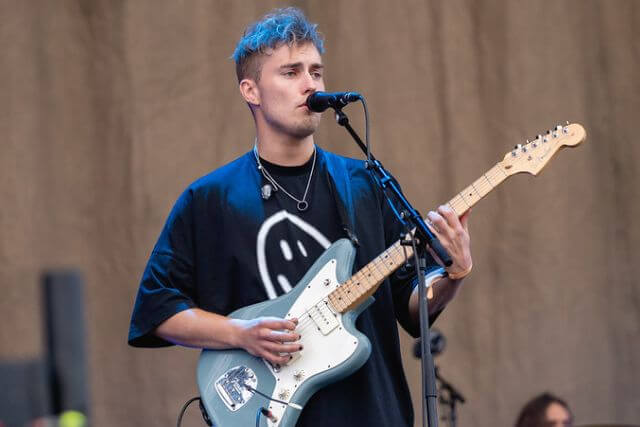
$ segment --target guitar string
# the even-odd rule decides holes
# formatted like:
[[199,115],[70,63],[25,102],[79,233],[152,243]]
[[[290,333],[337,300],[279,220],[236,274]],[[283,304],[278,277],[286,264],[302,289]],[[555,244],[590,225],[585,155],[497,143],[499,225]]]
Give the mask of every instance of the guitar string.
[[[385,252],[358,271],[347,281],[342,284],[327,295],[327,297],[323,297],[309,308],[304,311],[302,315],[298,318],[299,322],[294,331],[300,333],[314,326],[318,329],[317,323],[313,318],[312,314],[310,311],[319,304],[332,293],[337,291],[344,290],[345,285],[348,286],[353,283],[352,279],[359,275],[363,276],[363,280],[373,275],[376,283],[381,282],[392,273],[395,269],[391,269],[384,265],[389,271],[387,274],[380,270],[384,258],[383,255],[394,255],[386,253],[393,251],[399,252],[400,258],[404,258],[406,260],[405,254],[399,250],[398,244],[392,244]],[[377,279],[374,270],[381,275],[381,279]],[[356,296],[354,301],[358,299],[363,294]],[[450,205],[456,202],[449,202]],[[346,293],[350,293],[349,289]],[[465,205],[469,206],[466,202]],[[480,196],[481,198],[485,196]],[[452,207],[455,211],[456,209]]]
[[[398,246],[394,243],[382,254],[363,267],[360,271],[356,272],[350,279],[336,288],[326,296],[322,298],[305,310],[298,319],[299,321],[294,331],[302,332],[310,327],[315,325],[319,329],[310,312],[313,309],[332,293],[337,291],[344,290],[345,285],[349,286],[353,279],[358,275],[369,277],[373,275],[376,283],[381,282],[387,278],[395,269],[391,269],[386,266],[382,260],[382,255],[393,250],[398,251]],[[503,173],[507,177],[501,169],[495,166],[485,173],[473,183],[455,196],[448,204],[456,212],[465,206],[458,206],[463,203],[469,209],[496,187],[491,182],[489,177],[502,181],[498,175],[498,171]],[[478,196],[477,200],[470,203],[464,198],[463,194],[472,191]],[[388,273],[382,272],[380,263],[390,271]],[[480,194],[485,191],[478,191],[478,186],[483,190],[488,186],[489,188],[485,194]],[[377,280],[374,270],[383,277]],[[404,253],[400,253],[400,257],[405,259]],[[362,294],[355,297],[354,301],[358,299]],[[368,274],[364,274],[364,269],[367,269]],[[348,298],[343,292],[344,298]],[[349,289],[347,293],[352,293]]]
[[[372,274],[377,283],[382,281],[391,274],[395,269],[389,269],[383,261],[383,255],[392,250],[398,251],[398,245],[394,244],[385,251],[385,252],[365,266],[355,274],[349,280],[332,291],[332,292],[339,291],[359,274],[364,276],[364,270],[366,269],[368,273],[365,277],[371,277]],[[310,312],[317,304],[321,303],[324,297],[313,305],[308,309],[303,312],[303,315],[297,318],[303,322],[299,322],[295,330],[301,331],[316,323],[313,318]],[[448,203],[454,211],[458,210],[452,205],[459,205],[455,199],[457,198],[469,208],[485,196],[488,192],[483,195],[474,187],[475,193],[479,196],[478,200],[470,205],[466,201],[462,196],[462,193],[466,191],[459,193]],[[381,264],[384,264],[384,267],[388,269],[388,274],[381,270]],[[487,177],[486,181],[489,183],[490,191],[496,186],[492,186]],[[381,279],[377,279],[374,270],[381,275]],[[402,252],[399,257],[406,259]],[[487,173],[491,174],[491,170],[487,172]],[[486,173],[482,176],[486,177]],[[350,294],[350,290],[346,292]],[[357,295],[356,299],[360,297]]]
[[[495,165],[454,197],[448,204],[456,213],[461,209],[465,211],[469,209],[490,192],[508,176],[502,169]],[[329,295],[334,292],[343,290],[345,285],[352,283],[351,279],[355,278],[358,274],[363,275],[365,268],[368,273],[366,277],[374,276],[376,283],[381,282],[394,271],[386,266],[382,260],[382,254],[355,274],[349,280],[332,291]],[[302,316],[299,317],[299,322],[295,330],[302,331],[316,323],[310,311],[327,297],[323,297],[309,308],[304,311]],[[476,194],[477,200],[468,201],[464,196],[465,193]],[[384,252],[385,254],[391,250],[397,250],[396,244],[394,244]],[[386,274],[382,269],[380,264],[384,264],[384,267],[389,270]],[[489,178],[499,181],[494,185]],[[381,279],[376,279],[376,272],[381,275]],[[499,176],[501,172],[505,177]],[[349,298],[343,293],[344,298]],[[350,293],[349,289],[346,293]],[[403,258],[404,254],[400,256]],[[359,294],[356,299],[360,297]],[[484,191],[488,188],[488,191]],[[467,209],[464,209],[465,205]]]
[[[394,270],[389,269],[389,273],[385,274],[381,272],[378,265],[384,262],[385,257],[382,255],[393,256],[390,251],[395,251],[400,258],[406,260],[404,252],[400,251],[399,247],[396,242],[387,249],[384,253],[377,257],[368,264],[364,266],[361,270],[357,272],[349,279],[329,293],[329,295],[335,291],[344,290],[344,287],[354,282],[351,280],[360,274],[365,280],[373,274],[375,279],[375,274],[371,272],[371,265],[373,265],[382,277],[379,281],[377,278],[375,283],[381,282],[387,278]],[[302,315],[298,318],[299,322],[295,330],[300,332],[317,323],[315,322],[310,311],[324,300],[327,297],[323,297],[309,308],[304,311]],[[367,275],[364,273],[365,267],[370,274]],[[356,296],[356,300],[362,295],[362,294]],[[401,264],[400,262],[396,261],[397,265]],[[363,282],[361,278],[358,282]],[[301,322],[299,321],[305,319]]]
[[[354,282],[359,283],[373,275],[375,280],[374,285],[382,282],[397,269],[401,263],[396,260],[396,264],[395,268],[387,267],[384,261],[389,255],[395,260],[393,253],[394,250],[404,263],[408,258],[406,249],[401,251],[397,241],[381,254],[357,272],[349,279],[337,287],[324,297],[303,312],[302,316],[298,318],[299,322],[297,326],[294,330],[300,332],[306,330],[310,327],[315,325],[318,330],[320,330],[310,311],[326,299],[333,293],[339,293],[347,287],[352,287]],[[448,204],[457,214],[458,210],[454,205],[459,205],[460,203],[456,202],[456,198],[468,207],[465,211],[469,209],[496,187],[490,183],[487,173],[491,174],[495,167],[483,175],[489,187],[489,191],[482,195],[476,186],[476,181],[455,196]],[[468,202],[462,194],[473,191],[478,196],[477,200]],[[478,187],[482,188],[485,185],[482,177],[477,180]],[[358,295],[349,304],[359,299],[366,291],[362,294]],[[343,291],[343,295],[348,301],[349,297]],[[381,271],[382,266],[381,263],[388,272]],[[381,275],[380,279],[377,278],[375,272]],[[359,274],[363,279],[356,278]],[[348,289],[347,294],[351,293],[351,289]],[[458,206],[458,208],[464,208],[464,206]],[[365,269],[369,273],[365,274]],[[504,180],[503,178],[498,184]]]

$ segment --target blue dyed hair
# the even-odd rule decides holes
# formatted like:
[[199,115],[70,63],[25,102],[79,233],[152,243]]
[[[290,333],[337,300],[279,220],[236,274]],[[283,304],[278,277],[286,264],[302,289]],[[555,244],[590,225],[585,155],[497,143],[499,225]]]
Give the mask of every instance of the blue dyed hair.
[[260,20],[250,25],[245,31],[243,36],[239,41],[232,56],[236,63],[236,73],[239,81],[245,78],[250,78],[256,81],[260,80],[260,56],[267,54],[269,49],[274,49],[285,43],[289,45],[312,42],[320,54],[324,53],[323,38],[316,30],[317,24],[310,23],[300,9],[293,7],[277,9],[266,15]]

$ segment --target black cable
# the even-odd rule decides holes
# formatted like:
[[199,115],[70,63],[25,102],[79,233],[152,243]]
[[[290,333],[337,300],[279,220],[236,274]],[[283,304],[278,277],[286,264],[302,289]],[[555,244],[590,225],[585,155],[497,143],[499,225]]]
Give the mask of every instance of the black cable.
[[274,402],[282,404],[286,406],[293,406],[293,404],[280,400],[271,397],[248,385],[249,384],[243,384],[248,390],[254,393],[256,393],[265,398]]
[[369,121],[369,116],[368,109],[366,103],[365,98],[361,96],[360,100],[363,106],[365,117],[365,140],[367,155],[367,160],[369,163],[372,161],[371,154],[370,146]]
[[177,421],[177,427],[181,426],[182,419],[185,412],[188,406],[193,402],[197,400],[201,400],[200,396],[198,396],[188,400],[184,405],[181,410]]

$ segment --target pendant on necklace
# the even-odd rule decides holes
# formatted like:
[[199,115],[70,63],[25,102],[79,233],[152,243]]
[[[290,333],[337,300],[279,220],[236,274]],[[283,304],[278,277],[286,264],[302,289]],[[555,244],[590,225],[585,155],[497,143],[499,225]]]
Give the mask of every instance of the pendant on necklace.
[[297,202],[297,207],[298,211],[303,212],[307,210],[309,205],[307,201],[304,200],[302,201]]
[[261,195],[264,200],[268,200],[271,196],[272,192],[273,189],[271,185],[267,184],[261,188]]

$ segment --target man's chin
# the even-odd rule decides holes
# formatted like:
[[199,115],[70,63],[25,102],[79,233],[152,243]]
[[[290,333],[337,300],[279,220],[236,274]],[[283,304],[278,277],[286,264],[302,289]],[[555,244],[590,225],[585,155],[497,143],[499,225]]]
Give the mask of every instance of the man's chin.
[[314,120],[297,127],[292,133],[295,136],[300,139],[305,138],[311,135],[316,131],[319,126],[319,118],[318,120]]

